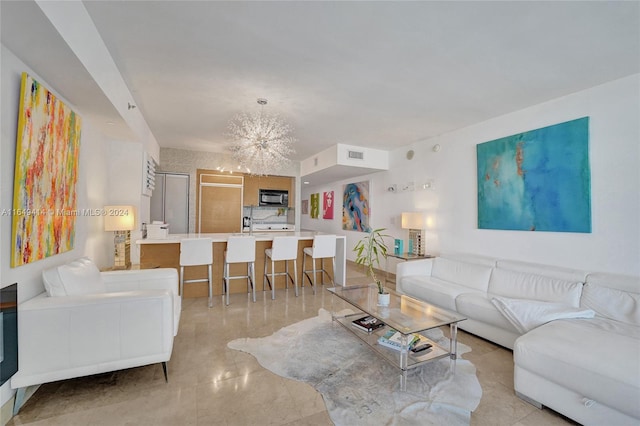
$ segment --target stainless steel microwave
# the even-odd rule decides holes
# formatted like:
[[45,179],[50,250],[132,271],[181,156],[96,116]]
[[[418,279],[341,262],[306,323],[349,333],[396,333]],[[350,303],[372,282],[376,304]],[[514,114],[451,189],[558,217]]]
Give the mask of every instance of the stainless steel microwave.
[[262,206],[285,207],[288,207],[288,201],[289,195],[288,191],[284,190],[260,189],[259,192],[259,205]]

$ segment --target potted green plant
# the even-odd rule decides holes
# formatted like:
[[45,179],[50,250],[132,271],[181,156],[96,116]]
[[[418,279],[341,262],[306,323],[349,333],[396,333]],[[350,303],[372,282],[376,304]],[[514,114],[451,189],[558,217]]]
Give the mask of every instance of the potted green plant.
[[375,267],[380,265],[380,257],[386,259],[388,250],[384,238],[390,236],[383,234],[384,228],[379,228],[371,231],[357,243],[353,250],[356,254],[356,264],[365,266],[366,274],[372,278],[376,284],[378,289],[378,304],[382,306],[389,306],[390,294],[386,292],[381,280],[376,275]]

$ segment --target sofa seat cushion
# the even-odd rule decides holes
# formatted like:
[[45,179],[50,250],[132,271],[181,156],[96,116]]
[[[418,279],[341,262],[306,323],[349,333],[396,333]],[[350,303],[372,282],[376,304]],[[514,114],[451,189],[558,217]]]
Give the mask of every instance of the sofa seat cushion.
[[467,287],[424,275],[418,275],[416,276],[407,276],[402,278],[402,288],[407,295],[417,298],[431,304],[455,311],[456,309],[456,297],[460,294],[469,292],[471,290]]
[[516,340],[514,351],[514,360],[517,365],[546,379],[582,395],[586,398],[618,410],[635,418],[640,418],[640,384],[638,380],[640,376],[640,328],[619,322],[601,318],[592,319],[571,319],[552,321],[527,333]]
[[471,319],[484,323],[489,324],[516,334],[521,334],[496,308],[491,301],[492,296],[478,292],[461,293],[456,299],[456,304],[457,312]]
[[549,302],[556,302],[563,303],[572,307],[578,307],[580,303],[580,299],[583,283],[554,278],[548,276],[529,273],[519,272],[496,268],[492,273],[488,288],[488,292],[500,296],[517,299],[528,299]]
[[431,276],[440,280],[446,281],[480,291],[487,291],[490,276],[491,276],[492,267],[488,265],[483,265],[459,261],[441,257],[434,258]]

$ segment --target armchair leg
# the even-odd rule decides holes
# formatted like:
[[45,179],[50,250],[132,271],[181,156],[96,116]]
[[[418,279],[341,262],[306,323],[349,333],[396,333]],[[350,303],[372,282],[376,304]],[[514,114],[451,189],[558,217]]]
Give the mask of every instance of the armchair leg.
[[165,362],[161,362],[165,379],[165,382],[168,383],[168,370],[167,363]]
[[15,397],[14,401],[13,414],[14,416],[18,414],[18,413],[25,401],[25,399],[26,387],[20,387],[22,388],[18,388]]

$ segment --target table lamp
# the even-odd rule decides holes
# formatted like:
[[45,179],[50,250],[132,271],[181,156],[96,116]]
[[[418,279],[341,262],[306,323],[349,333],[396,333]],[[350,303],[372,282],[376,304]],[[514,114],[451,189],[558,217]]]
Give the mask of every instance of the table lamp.
[[114,242],[114,269],[125,269],[129,268],[131,264],[130,259],[130,231],[134,229],[135,225],[134,214],[134,206],[104,206],[105,214],[104,227],[105,231],[112,231],[115,233]]
[[408,252],[417,255],[421,256],[425,254],[422,234],[424,227],[424,215],[420,212],[402,212],[401,227],[409,230],[409,243]]

